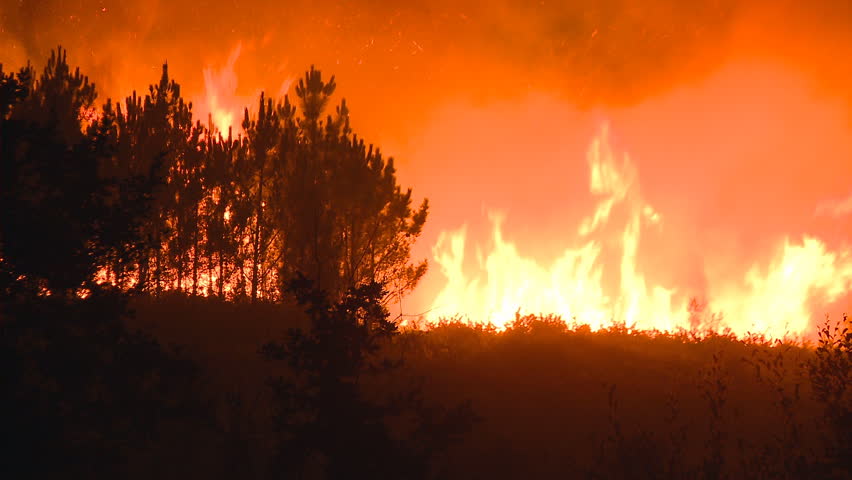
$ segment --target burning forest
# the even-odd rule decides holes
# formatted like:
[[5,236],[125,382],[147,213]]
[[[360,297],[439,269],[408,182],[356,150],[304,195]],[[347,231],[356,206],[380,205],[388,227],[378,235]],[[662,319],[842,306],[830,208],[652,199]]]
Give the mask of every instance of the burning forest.
[[212,2],[0,0],[0,350],[4,436],[0,467],[3,478],[728,478],[852,478],[852,328],[846,315],[852,300],[852,66],[852,9],[844,2],[697,1],[431,2]]

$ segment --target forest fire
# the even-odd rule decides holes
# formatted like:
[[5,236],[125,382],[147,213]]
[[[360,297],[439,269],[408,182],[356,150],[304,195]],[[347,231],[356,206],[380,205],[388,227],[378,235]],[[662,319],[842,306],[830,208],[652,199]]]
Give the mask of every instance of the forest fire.
[[[597,202],[566,238],[566,247],[551,261],[542,261],[535,253],[505,238],[504,231],[513,224],[496,204],[488,216],[491,227],[487,234],[472,237],[464,224],[455,230],[445,225],[429,248],[435,271],[430,277],[443,276],[443,283],[419,294],[421,300],[415,311],[422,311],[423,322],[414,323],[427,327],[448,319],[458,319],[475,324],[489,324],[503,330],[518,314],[555,315],[571,326],[587,325],[594,331],[622,324],[638,331],[728,331],[740,337],[757,334],[768,338],[809,337],[823,307],[846,297],[852,282],[852,254],[848,248],[831,249],[818,237],[806,233],[796,236],[778,235],[769,252],[761,252],[738,270],[721,273],[706,272],[706,284],[700,289],[656,281],[654,271],[639,263],[641,238],[648,229],[660,230],[666,223],[665,211],[646,203],[640,190],[640,172],[627,152],[617,152],[610,142],[608,126],[604,123],[585,151],[588,194]],[[241,125],[243,111],[253,100],[237,96],[238,75],[235,66],[243,47],[237,42],[221,69],[211,64],[203,69],[204,93],[194,101],[199,119],[208,116],[215,132],[236,137],[244,134]],[[220,273],[211,269],[194,282],[200,295],[216,295],[216,285],[221,283],[220,291],[230,295],[237,290],[235,282],[246,282],[252,265],[248,261],[237,278],[219,279]],[[844,205],[830,202],[818,205],[816,214],[845,215]],[[190,283],[190,278],[172,279],[165,289],[174,289]],[[284,80],[278,94],[286,95],[293,80]],[[231,222],[232,210],[228,206],[222,215],[226,223]],[[249,249],[250,234],[244,234],[241,244]],[[99,282],[110,281],[106,271],[100,271]]]
[[[535,254],[535,245],[520,245],[505,238],[504,231],[513,224],[496,203],[488,216],[492,229],[472,236],[462,222],[460,230],[439,219],[434,221],[443,227],[428,247],[433,267],[431,286],[418,293],[414,308],[404,313],[421,312],[427,326],[448,318],[460,318],[475,324],[486,323],[502,329],[519,314],[557,315],[570,325],[588,325],[594,330],[621,324],[644,331],[729,331],[740,337],[755,334],[771,338],[808,337],[827,306],[845,298],[852,281],[852,262],[849,249],[842,245],[832,248],[816,235],[804,231],[793,235],[778,232],[768,249],[744,260],[739,269],[722,272],[705,271],[706,282],[700,289],[657,280],[658,273],[639,262],[641,238],[647,229],[666,230],[666,211],[646,203],[640,190],[640,171],[626,152],[616,152],[610,144],[606,122],[585,151],[589,194],[598,202],[565,238],[568,246],[555,258],[543,260]],[[204,95],[195,102],[200,117],[209,114],[217,131],[241,133],[242,109],[253,100],[237,96],[238,75],[235,66],[243,48],[240,41],[231,51],[223,67],[209,65],[203,69]],[[216,275],[212,273],[201,281],[201,292],[212,294]],[[278,92],[282,96],[288,93],[292,80],[286,78]],[[817,206],[817,214],[837,210],[832,204]],[[231,281],[225,281],[225,291],[235,291]],[[439,275],[444,279],[442,284],[433,279]]]
[[[519,314],[556,315],[570,325],[587,325],[595,330],[622,324],[639,331],[728,331],[738,336],[761,335],[768,338],[803,337],[811,335],[821,307],[845,297],[852,282],[852,257],[848,249],[832,250],[819,238],[805,234],[795,238],[778,236],[765,262],[753,260],[734,273],[708,274],[707,283],[699,292],[679,285],[656,283],[637,260],[643,231],[665,224],[665,214],[646,202],[640,191],[640,173],[627,152],[616,152],[609,139],[606,123],[591,141],[586,153],[589,195],[598,200],[592,212],[581,220],[567,241],[574,244],[549,263],[524,254],[523,248],[504,238],[503,231],[512,221],[496,209],[488,215],[492,226],[489,237],[471,238],[465,228],[442,230],[431,248],[435,268],[446,281],[434,291],[420,294],[429,301],[421,325],[428,326],[453,317],[476,324],[490,324],[502,329]],[[200,112],[209,112],[219,132],[235,131],[244,99],[236,97],[237,74],[233,68],[242,48],[238,43],[222,69],[204,68],[205,97],[198,103]],[[200,292],[213,295],[217,274],[211,273],[200,282]],[[473,245],[477,257],[474,265],[464,255]],[[225,292],[235,290],[231,281],[225,281]],[[231,217],[229,209],[224,213],[226,221]]]
[[852,479],[852,277],[852,63],[852,5],[846,0],[576,0],[565,2],[433,0],[324,2],[307,1],[0,0],[0,422],[7,440],[0,449],[0,478],[406,479]]
[[[477,268],[464,268],[466,229],[441,232],[433,249],[434,258],[447,282],[435,299],[429,313],[431,320],[461,316],[468,321],[493,324],[501,329],[519,314],[557,315],[570,324],[588,325],[594,330],[622,323],[631,328],[650,331],[701,330],[728,330],[739,336],[755,334],[771,338],[798,337],[808,334],[814,314],[810,306],[830,304],[845,294],[852,283],[852,256],[848,250],[832,252],[818,239],[806,236],[799,241],[782,239],[768,266],[752,265],[737,277],[710,278],[702,302],[678,292],[678,285],[667,286],[651,283],[637,264],[637,253],[642,231],[666,220],[652,206],[644,203],[639,190],[639,174],[628,155],[612,151],[606,125],[592,141],[587,153],[590,193],[599,199],[594,213],[583,219],[574,238],[578,245],[567,249],[548,266],[524,256],[516,245],[504,239],[502,233],[504,218],[497,214],[489,215],[493,226],[490,250],[477,246]],[[609,221],[613,210],[625,210],[614,239],[597,235]],[[601,255],[602,245],[613,240],[618,244],[621,256],[606,258]],[[604,282],[604,266],[609,263],[617,266],[618,283]]]

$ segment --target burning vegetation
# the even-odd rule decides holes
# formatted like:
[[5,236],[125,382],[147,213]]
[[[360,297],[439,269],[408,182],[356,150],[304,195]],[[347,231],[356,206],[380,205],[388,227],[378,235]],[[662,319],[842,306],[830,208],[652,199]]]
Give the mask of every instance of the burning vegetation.
[[[728,59],[724,43],[764,55],[775,34],[753,21],[769,10],[735,1],[699,2],[694,11],[662,0],[640,6],[622,2],[527,6],[504,0],[488,8],[452,2],[361,8],[355,16],[341,4],[320,13],[296,2],[282,21],[298,35],[244,10],[176,4],[174,18],[204,17],[213,29],[223,15],[264,35],[231,36],[181,87],[172,74],[200,66],[183,51],[169,64],[117,55],[124,43],[156,39],[166,24],[154,4],[99,5],[94,17],[47,1],[44,8],[85,31],[110,31],[110,15],[133,26],[96,50],[72,35],[70,58],[62,47],[52,51],[43,70],[0,64],[0,354],[4,435],[0,465],[2,478],[621,478],[852,478],[852,328],[846,316],[818,321],[847,302],[852,281],[852,250],[841,222],[849,213],[847,153],[852,152],[847,125],[787,77],[748,65],[709,75]],[[0,13],[0,44],[14,65],[42,47],[32,29],[54,25],[25,2]],[[819,41],[847,51],[842,25],[820,15],[846,7],[827,1],[793,26],[800,32],[827,31]],[[845,71],[817,54],[809,66],[813,89],[849,102],[827,73]],[[819,176],[788,160],[802,153],[824,157],[820,165],[839,169],[825,193]],[[619,106],[622,111],[554,113],[567,99],[533,93],[554,88],[571,90],[571,107]],[[319,58],[269,59],[258,54],[286,41]],[[721,129],[711,111],[719,99],[740,95],[744,120],[723,112]],[[99,101],[100,90],[73,61],[80,50],[83,65],[104,76],[104,91],[125,99]],[[775,170],[744,161],[743,155],[768,156],[765,144],[782,149]],[[777,89],[755,99],[737,83],[750,75]],[[805,117],[796,140],[771,143],[790,128],[784,109]],[[705,111],[683,128],[682,96]],[[474,88],[474,106],[450,98],[450,89]],[[667,130],[665,161],[645,161],[659,147],[658,130]],[[141,93],[126,87],[144,72],[153,83]],[[567,141],[566,124],[590,126]],[[260,11],[277,12],[277,2],[257,1]],[[798,13],[800,7],[782,2],[778,11]],[[312,66],[296,75],[292,60]],[[646,127],[648,115],[670,118]],[[409,152],[396,162],[384,152]],[[688,84],[684,94],[665,81]],[[382,83],[364,72],[386,73]],[[765,203],[783,214],[766,215]]]
[[[6,103],[11,110],[4,123],[9,132],[35,124],[51,129],[55,120],[38,116],[64,111],[52,139],[60,150],[66,144],[81,148],[63,167],[72,170],[89,167],[84,184],[72,182],[49,164],[40,165],[33,179],[27,175],[41,153],[27,137],[10,137],[6,144],[9,159],[6,192],[19,203],[11,204],[4,242],[9,259],[15,272],[30,280],[41,282],[46,293],[90,290],[93,282],[109,283],[122,289],[158,294],[168,290],[230,299],[277,300],[284,280],[300,272],[314,279],[319,287],[337,297],[349,287],[373,280],[394,289],[389,293],[400,297],[412,289],[425,271],[425,262],[410,264],[410,248],[426,221],[428,203],[412,208],[411,192],[397,186],[393,161],[352,133],[345,99],[334,108],[335,114],[322,118],[337,84],[312,68],[296,86],[299,109],[286,96],[279,102],[260,94],[257,111],[245,109],[240,134],[223,136],[216,126],[193,121],[192,104],[183,99],[179,85],[170,79],[165,65],[158,83],[150,86],[145,97],[134,94],[118,105],[107,101],[92,119],[83,115],[94,108],[95,87],[77,71],[71,74],[62,49],[52,55],[44,72],[36,81],[30,68],[4,78],[12,95]],[[37,213],[45,210],[44,195],[58,202],[51,209],[71,204],[86,212],[94,209],[85,197],[97,196],[98,207],[117,225],[92,218],[92,238],[72,238],[77,218],[47,219]],[[51,270],[69,253],[81,257],[98,271],[79,272],[77,280],[54,278]],[[76,243],[66,251],[46,245],[61,235]],[[42,229],[45,250],[32,249],[30,234]],[[39,182],[48,174],[57,175],[57,183],[49,186]],[[114,240],[113,245],[97,245],[103,240]]]

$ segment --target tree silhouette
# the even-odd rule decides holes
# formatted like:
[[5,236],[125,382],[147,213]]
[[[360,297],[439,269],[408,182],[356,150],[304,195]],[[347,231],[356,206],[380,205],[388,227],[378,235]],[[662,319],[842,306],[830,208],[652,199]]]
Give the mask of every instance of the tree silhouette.
[[[109,224],[104,220],[117,203],[111,194],[109,181],[101,177],[99,170],[107,156],[102,139],[94,132],[90,135],[85,132],[80,112],[91,108],[96,96],[94,88],[78,70],[72,74],[65,60],[65,52],[61,48],[52,54],[46,69],[25,95],[17,94],[19,100],[8,108],[10,112],[4,121],[0,141],[0,200],[4,213],[0,219],[3,263],[20,277],[26,279],[39,289],[53,293],[70,294],[92,282],[109,248]],[[28,74],[19,75],[18,84],[25,84]],[[19,86],[12,91],[22,92]]]
[[319,132],[321,128],[320,123],[320,118],[328,104],[329,98],[334,92],[336,88],[335,78],[333,75],[328,82],[323,82],[321,72],[312,65],[309,70],[305,75],[304,79],[300,79],[298,84],[295,89],[301,105],[303,116],[300,122],[300,126],[308,135],[309,139],[313,140]]
[[28,66],[19,70],[19,72],[6,74],[3,71],[3,66],[0,62],[0,125],[5,120],[12,106],[17,103],[28,95],[32,80],[32,69]]
[[[260,352],[268,360],[286,360],[291,370],[288,375],[275,378],[271,381],[276,401],[276,427],[280,437],[277,465],[281,473],[298,477],[323,478],[430,478],[430,461],[472,426],[474,416],[467,403],[448,409],[426,406],[417,388],[399,392],[383,402],[366,396],[362,387],[370,378],[395,372],[403,363],[383,355],[383,350],[399,331],[382,302],[386,294],[381,284],[373,282],[350,288],[339,301],[334,302],[308,278],[299,275],[288,286],[311,320],[307,331],[291,329],[284,343],[267,343]],[[406,418],[415,425],[402,435],[391,433],[390,422],[401,417]]]
[[94,281],[98,272],[134,257],[143,242],[140,229],[149,215],[156,176],[122,174],[116,163],[116,118],[108,103],[100,120],[86,116],[96,96],[95,88],[77,70],[72,74],[61,47],[53,54],[43,74],[29,87],[29,72],[3,77],[4,112],[0,134],[0,295],[0,359],[5,367],[0,379],[0,422],[5,427],[0,446],[0,475],[4,478],[100,478],[160,476],[154,472],[142,473],[144,463],[138,460],[174,438],[189,444],[186,432],[211,434],[209,417],[197,394],[195,365],[165,350],[147,336],[128,331],[123,321],[128,314],[128,293]]
[[[239,141],[231,138],[214,137],[208,136],[202,143],[204,150],[205,161],[204,171],[205,193],[200,209],[202,213],[204,252],[207,262],[209,288],[221,298],[225,297],[224,287],[230,280],[238,257],[240,240],[248,227],[248,214],[238,196],[239,176],[236,160],[240,148]],[[207,131],[212,131],[212,125]]]
[[265,255],[269,248],[271,238],[265,212],[267,204],[271,201],[270,190],[265,186],[274,173],[270,171],[270,158],[274,153],[273,149],[278,142],[281,128],[279,119],[271,98],[266,100],[262,92],[259,99],[259,105],[256,118],[250,120],[248,109],[245,110],[244,119],[242,126],[246,133],[245,144],[251,163],[249,171],[254,172],[252,185],[249,190],[253,198],[254,220],[251,243],[252,247],[251,258],[251,301],[256,301],[258,297],[258,290],[265,276],[262,269],[266,261]]
[[279,171],[284,172],[278,186],[281,207],[277,213],[279,229],[283,232],[281,278],[291,278],[298,272],[306,274],[332,295],[338,295],[359,284],[375,281],[387,286],[395,296],[411,291],[426,271],[426,262],[410,264],[410,248],[420,234],[427,218],[428,203],[425,199],[418,209],[412,209],[411,190],[402,191],[396,181],[393,159],[384,159],[379,150],[352,135],[349,120],[350,112],[344,100],[324,122],[318,119],[335,88],[334,78],[324,84],[320,71],[312,68],[298,86],[296,92],[303,110],[301,118],[295,118],[296,113],[287,100],[279,110],[285,126],[279,151]]
[[412,262],[409,254],[427,219],[428,201],[414,209],[410,190],[403,191],[397,183],[393,160],[352,133],[349,109],[344,99],[323,119],[337,85],[333,76],[327,82],[313,65],[297,85],[295,105],[286,97],[279,103],[261,93],[256,111],[244,110],[243,134],[222,138],[209,121],[207,126],[193,119],[192,108],[164,64],[159,80],[141,97],[135,91],[122,102],[109,101],[95,109],[96,90],[86,77],[69,67],[61,48],[52,54],[41,77],[33,82],[31,68],[0,76],[0,107],[3,132],[5,199],[13,214],[4,217],[5,249],[16,262],[27,262],[33,280],[72,270],[51,268],[57,260],[72,261],[67,250],[75,250],[80,263],[73,278],[49,280],[67,290],[95,280],[156,295],[166,290],[273,301],[281,297],[282,281],[301,271],[337,299],[350,288],[372,280],[387,286],[388,294],[398,297],[413,289],[426,270],[426,261]]

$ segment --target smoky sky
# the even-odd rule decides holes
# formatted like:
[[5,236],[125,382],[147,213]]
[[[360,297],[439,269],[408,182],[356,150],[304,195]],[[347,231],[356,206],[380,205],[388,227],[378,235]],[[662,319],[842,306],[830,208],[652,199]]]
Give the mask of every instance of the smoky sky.
[[237,68],[244,93],[253,93],[252,89],[275,89],[282,79],[297,75],[311,64],[335,74],[353,90],[373,98],[395,98],[378,109],[387,114],[407,103],[408,110],[424,109],[442,99],[458,95],[484,100],[536,90],[555,91],[579,105],[629,104],[708,74],[735,54],[767,54],[814,64],[809,67],[830,86],[838,84],[830,79],[845,67],[835,64],[849,51],[848,32],[852,23],[852,9],[846,1],[774,2],[726,0],[585,0],[568,2],[505,0],[489,2],[447,0],[310,2],[254,0],[212,1],[2,0],[0,15],[0,60],[9,65],[32,60],[37,66],[58,43],[69,49],[70,58],[100,84],[103,95],[123,96],[156,80],[160,63],[168,61],[178,80],[192,93],[202,87],[201,72],[205,66],[223,63],[238,41],[243,49]]

